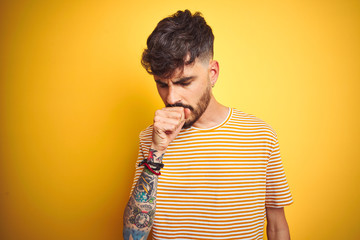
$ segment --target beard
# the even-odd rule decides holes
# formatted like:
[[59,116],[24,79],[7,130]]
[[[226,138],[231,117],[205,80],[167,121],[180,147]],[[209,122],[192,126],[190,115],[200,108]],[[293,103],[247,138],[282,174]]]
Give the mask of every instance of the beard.
[[204,92],[200,98],[196,105],[196,107],[194,107],[190,105],[183,104],[180,102],[178,103],[165,105],[168,107],[182,107],[190,109],[191,113],[190,117],[185,122],[182,128],[184,129],[189,128],[200,118],[207,108],[209,104],[211,97],[211,88],[209,83],[208,85]]

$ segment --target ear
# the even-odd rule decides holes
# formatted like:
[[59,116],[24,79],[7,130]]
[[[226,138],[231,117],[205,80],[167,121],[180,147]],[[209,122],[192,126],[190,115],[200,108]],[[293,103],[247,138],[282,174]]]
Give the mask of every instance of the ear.
[[214,86],[217,81],[219,74],[219,65],[218,61],[214,60],[211,60],[209,66],[209,73],[211,85]]

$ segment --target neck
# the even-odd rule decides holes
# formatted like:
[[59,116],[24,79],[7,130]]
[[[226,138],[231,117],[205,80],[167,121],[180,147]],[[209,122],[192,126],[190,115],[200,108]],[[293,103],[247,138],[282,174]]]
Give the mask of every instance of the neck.
[[219,103],[214,97],[215,96],[211,96],[211,98],[207,108],[200,118],[193,124],[194,127],[199,128],[210,128],[215,126],[219,124],[224,121],[228,114],[229,108]]

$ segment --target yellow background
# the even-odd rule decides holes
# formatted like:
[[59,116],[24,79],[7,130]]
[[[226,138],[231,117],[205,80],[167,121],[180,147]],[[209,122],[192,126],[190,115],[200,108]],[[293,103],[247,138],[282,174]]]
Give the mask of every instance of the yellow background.
[[139,131],[152,123],[153,112],[162,106],[152,79],[140,65],[140,57],[148,36],[159,20],[180,9],[200,10],[215,33],[215,58],[220,62],[220,76],[214,89],[215,95],[220,102],[257,116],[272,125],[279,137],[285,169],[295,202],[285,210],[293,239],[360,239],[359,219],[359,152],[360,11],[360,2],[343,0],[267,1],[155,1],[2,1],[0,8],[1,27],[0,84],[1,123],[0,127],[1,155],[0,175],[1,219],[0,238],[6,240],[40,239],[57,240],[113,240],[122,238],[122,216],[133,178]]

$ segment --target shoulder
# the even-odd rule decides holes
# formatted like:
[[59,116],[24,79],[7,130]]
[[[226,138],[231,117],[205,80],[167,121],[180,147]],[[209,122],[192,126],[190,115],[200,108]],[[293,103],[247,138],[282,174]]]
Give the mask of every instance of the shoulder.
[[153,125],[149,125],[149,126],[141,131],[139,135],[140,138],[145,138],[149,136],[152,136]]
[[146,156],[151,145],[152,137],[152,130],[153,128],[151,124],[150,126],[149,126],[140,132],[139,137],[139,147],[141,152]]
[[149,126],[140,132],[139,136],[139,140],[140,146],[144,149],[145,149],[149,148],[151,144],[152,138],[153,125],[151,125]]
[[151,142],[152,137],[153,125],[151,125],[149,126],[140,132],[139,136],[140,142],[144,142],[145,140],[145,142],[150,140]]
[[242,111],[235,108],[232,108],[232,115],[230,120],[229,121],[228,125],[230,125],[235,128],[239,128],[244,129],[244,128],[248,129],[252,129],[255,131],[260,131],[271,135],[272,137],[277,138],[276,132],[270,124],[252,114],[246,113]]

